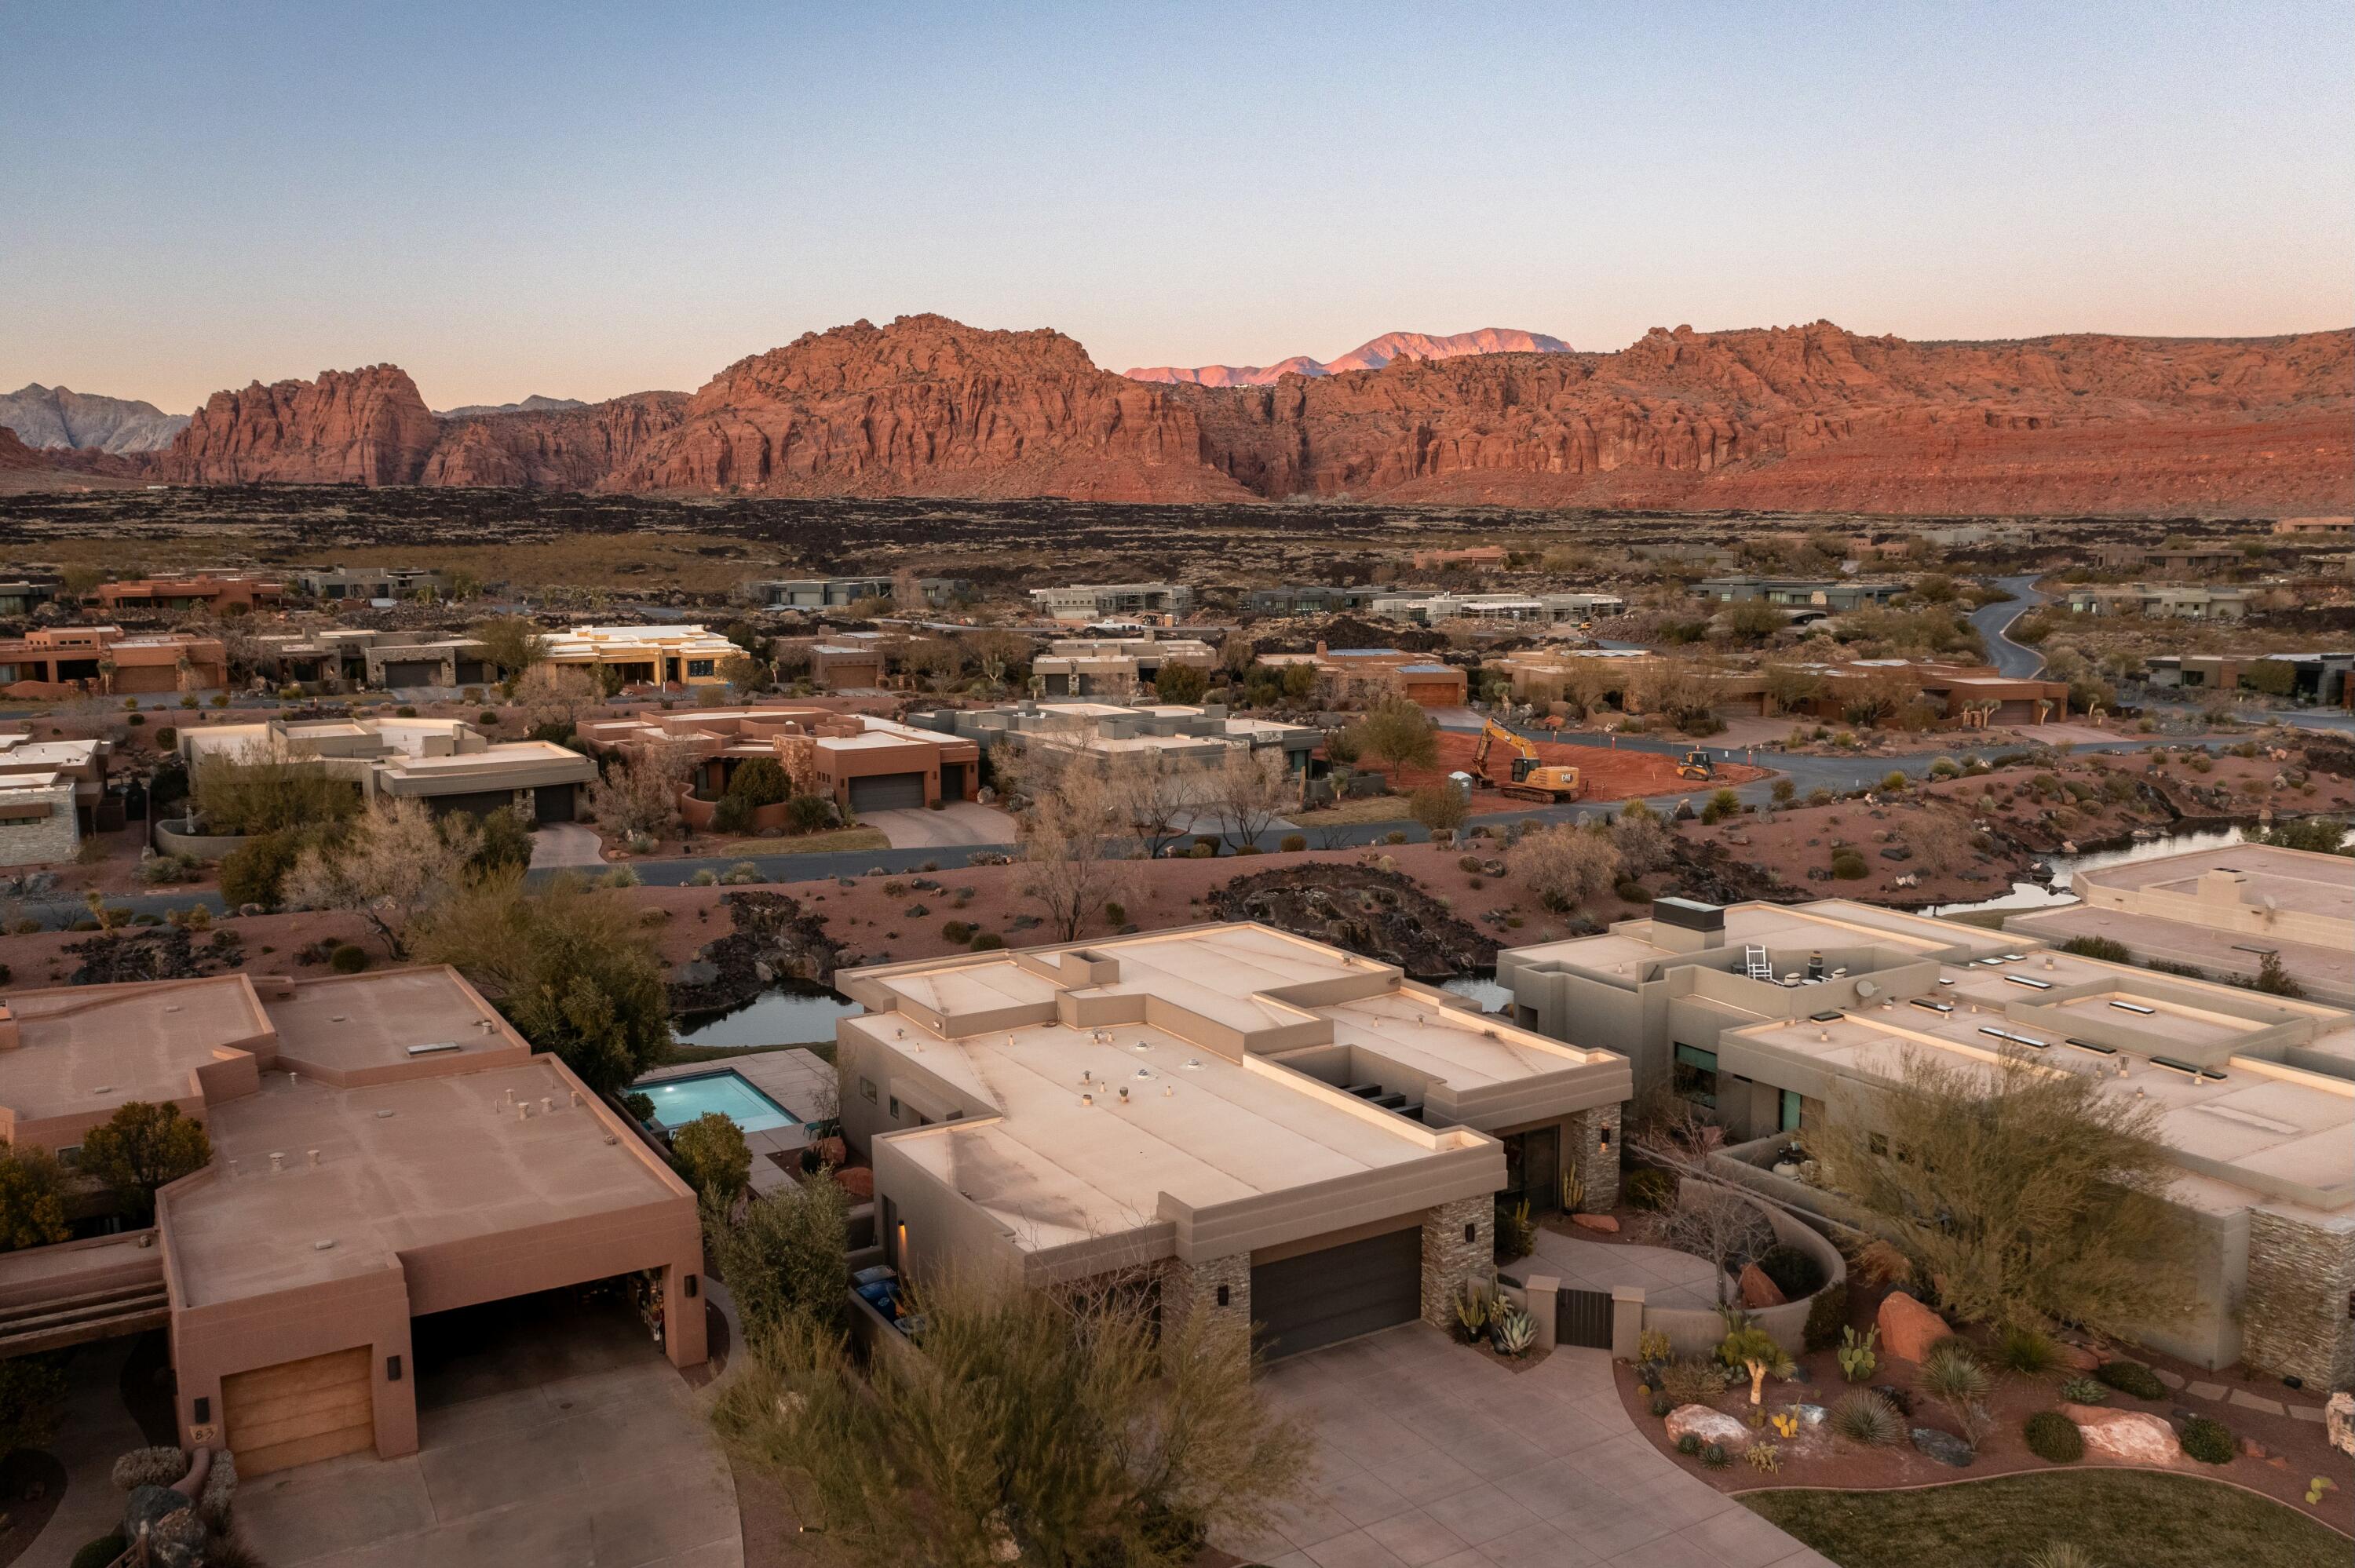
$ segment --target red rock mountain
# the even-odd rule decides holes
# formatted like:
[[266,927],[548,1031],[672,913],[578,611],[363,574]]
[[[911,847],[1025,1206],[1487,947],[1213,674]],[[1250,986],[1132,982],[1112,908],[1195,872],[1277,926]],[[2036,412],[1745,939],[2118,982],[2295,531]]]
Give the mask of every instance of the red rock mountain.
[[1288,374],[1319,376],[1380,368],[1401,357],[1431,360],[1497,353],[1571,353],[1569,344],[1549,335],[1511,329],[1490,328],[1443,336],[1406,332],[1389,332],[1327,363],[1299,355],[1268,366],[1210,366],[1193,367],[1157,366],[1131,368],[1124,374],[1133,380],[1219,387],[1272,385]]
[[405,375],[390,366],[216,395],[163,460],[165,473],[203,483],[257,479],[539,486],[644,492],[1199,502],[1344,496],[1412,503],[1923,513],[2309,513],[2355,508],[2355,331],[2260,339],[2137,339],[2089,334],[1999,343],[1919,343],[1853,334],[1829,323],[1708,334],[1657,329],[1618,354],[1486,352],[1432,359],[1398,342],[1383,368],[1234,387],[1141,382],[1097,369],[1077,343],[1052,332],[994,333],[918,316],[837,328],[735,363],[694,395],[647,393],[573,409],[434,420]]

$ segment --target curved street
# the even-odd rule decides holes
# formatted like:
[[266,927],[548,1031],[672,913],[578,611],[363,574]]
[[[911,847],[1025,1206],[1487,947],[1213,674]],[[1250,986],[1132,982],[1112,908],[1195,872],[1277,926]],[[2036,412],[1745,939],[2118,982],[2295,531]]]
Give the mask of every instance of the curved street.
[[1971,623],[1979,632],[1987,647],[1989,662],[2000,674],[2019,679],[2036,676],[2043,667],[2043,655],[2035,649],[2010,641],[2006,630],[2021,616],[2047,602],[2049,597],[2035,588],[2038,574],[2026,574],[1996,578],[1997,584],[2012,594],[2014,599],[1987,604],[1968,616]]

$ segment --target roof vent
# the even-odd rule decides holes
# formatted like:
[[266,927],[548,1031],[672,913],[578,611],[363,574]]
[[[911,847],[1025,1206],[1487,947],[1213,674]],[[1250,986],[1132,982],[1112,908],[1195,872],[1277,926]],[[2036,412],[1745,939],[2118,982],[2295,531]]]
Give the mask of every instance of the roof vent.
[[312,1244],[314,1251],[321,1252],[331,1250],[337,1245],[334,1238],[316,1240]]
[[461,1043],[454,1041],[442,1041],[408,1045],[405,1049],[407,1054],[411,1058],[459,1051],[463,1048]]
[[1093,1095],[1083,1093],[1081,1097],[1080,1103],[1082,1107],[1092,1107],[1094,1103]]
[[306,1150],[307,1162],[315,1169],[321,1162],[321,1150],[315,1148]]
[[283,1171],[284,1167],[284,1160],[285,1157],[282,1151],[273,1151],[268,1156],[272,1173]]
[[375,1117],[378,1119],[389,1119],[396,1114],[392,1109],[384,1108],[375,1111]]

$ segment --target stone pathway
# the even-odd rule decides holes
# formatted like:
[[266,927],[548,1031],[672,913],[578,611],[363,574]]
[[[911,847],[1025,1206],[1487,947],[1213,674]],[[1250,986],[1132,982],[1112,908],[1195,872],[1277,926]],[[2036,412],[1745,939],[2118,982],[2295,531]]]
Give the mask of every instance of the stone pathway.
[[1418,1323],[1280,1361],[1263,1375],[1272,1403],[1305,1424],[1314,1436],[1317,1475],[1300,1503],[1283,1511],[1266,1536],[1219,1544],[1268,1568],[1829,1568],[1828,1561],[1680,1468],[1636,1430],[1616,1393],[1606,1352],[1560,1348],[1530,1370],[1513,1372]]
[[1592,1241],[1540,1227],[1535,1259],[1526,1259],[1515,1266],[1519,1277],[1552,1270],[1568,1288],[1607,1291],[1616,1286],[1643,1287],[1646,1305],[1668,1308],[1710,1309],[1718,1306],[1717,1272],[1706,1260],[1671,1249],[1638,1244],[1612,1244]]
[[2225,1403],[2237,1407],[2271,1415],[2284,1415],[2317,1425],[2326,1425],[2326,1412],[2322,1406],[2286,1401],[2216,1382],[2186,1379],[2182,1374],[2162,1368],[2154,1371],[2163,1384],[2191,1398],[2212,1403]]
[[67,1405],[52,1449],[67,1472],[67,1489],[54,1513],[18,1559],[17,1568],[67,1568],[80,1547],[112,1532],[120,1523],[125,1498],[112,1486],[112,1463],[122,1455],[147,1441],[130,1415],[120,1394],[120,1373],[134,1341],[127,1339],[84,1347],[70,1363]]

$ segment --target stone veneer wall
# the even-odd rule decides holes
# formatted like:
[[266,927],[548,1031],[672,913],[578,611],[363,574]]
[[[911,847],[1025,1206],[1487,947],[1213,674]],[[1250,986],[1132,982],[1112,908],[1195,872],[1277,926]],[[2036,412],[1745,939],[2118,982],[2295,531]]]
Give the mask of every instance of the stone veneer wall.
[[6,792],[11,800],[35,800],[49,808],[46,817],[0,824],[0,864],[17,865],[69,862],[74,858],[80,841],[74,795],[70,783],[40,789],[13,789]]
[[[1616,1204],[1619,1197],[1623,1105],[1615,1104],[1575,1113],[1565,1125],[1574,1150],[1575,1168],[1583,1187],[1585,1206],[1589,1212],[1606,1212]],[[1602,1135],[1606,1128],[1609,1134],[1609,1148],[1604,1148]]]
[[[1198,1312],[1209,1314],[1212,1321],[1231,1324],[1247,1334],[1252,1321],[1250,1254],[1243,1252],[1190,1262],[1174,1257],[1165,1266],[1160,1277],[1161,1324],[1165,1335],[1174,1335]],[[1222,1308],[1218,1303],[1218,1287],[1228,1287],[1228,1303]]]
[[2252,1367],[2275,1375],[2296,1375],[2312,1389],[2345,1388],[2355,1383],[2355,1321],[2350,1318],[2350,1292],[2355,1292],[2355,1240],[2345,1228],[2313,1225],[2259,1209],[2250,1213],[2247,1283],[2243,1300],[2244,1361]]
[[1457,1200],[1429,1211],[1422,1226],[1421,1290],[1423,1320],[1445,1330],[1455,1323],[1455,1303],[1466,1286],[1476,1280],[1492,1287],[1494,1279],[1495,1202],[1486,1195]]

